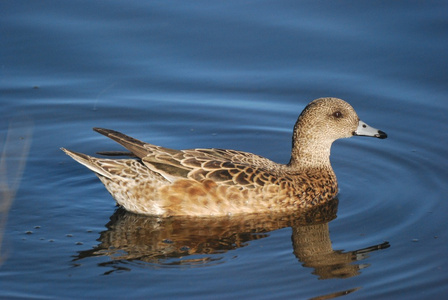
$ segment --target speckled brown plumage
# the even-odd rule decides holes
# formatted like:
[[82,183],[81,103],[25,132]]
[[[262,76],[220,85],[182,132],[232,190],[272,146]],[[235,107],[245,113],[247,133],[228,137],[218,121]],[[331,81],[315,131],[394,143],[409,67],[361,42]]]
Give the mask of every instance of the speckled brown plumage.
[[310,103],[300,115],[294,127],[291,158],[289,164],[283,165],[257,155],[240,151],[220,149],[203,149],[175,150],[149,144],[130,137],[116,131],[98,128],[94,130],[116,141],[132,152],[137,159],[100,159],[63,149],[70,156],[96,173],[117,202],[129,211],[142,214],[170,216],[171,215],[189,215],[193,216],[220,215],[274,211],[279,212],[306,208],[327,202],[335,197],[338,191],[337,181],[329,160],[331,145],[334,140],[355,135],[365,135],[386,138],[385,133],[369,127],[359,119],[352,107],[344,101],[336,98],[320,98]]

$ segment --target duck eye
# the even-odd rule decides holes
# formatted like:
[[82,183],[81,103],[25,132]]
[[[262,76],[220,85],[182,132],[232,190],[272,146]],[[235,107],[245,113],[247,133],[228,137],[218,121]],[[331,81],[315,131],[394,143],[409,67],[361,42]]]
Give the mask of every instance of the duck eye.
[[333,116],[336,118],[341,118],[343,116],[341,112],[339,111],[337,111],[333,113]]

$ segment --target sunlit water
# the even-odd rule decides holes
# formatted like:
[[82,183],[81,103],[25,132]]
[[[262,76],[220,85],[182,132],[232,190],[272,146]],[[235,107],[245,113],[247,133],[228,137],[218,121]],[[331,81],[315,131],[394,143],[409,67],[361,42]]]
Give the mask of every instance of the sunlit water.
[[[1,226],[0,298],[158,298],[290,298],[299,299],[343,296],[354,299],[378,298],[439,299],[447,297],[447,233],[448,125],[447,78],[447,5],[442,2],[363,4],[356,2],[207,2],[28,2],[13,1],[1,3],[0,141],[3,150],[0,173],[2,196]],[[145,141],[173,148],[218,147],[250,151],[284,164],[289,158],[292,125],[307,102],[322,96],[334,96],[350,101],[364,122],[388,133],[389,139],[354,138],[335,142],[331,159],[340,185],[339,202],[301,216],[267,216],[215,219],[163,219],[135,216],[116,209],[113,199],[94,175],[58,150],[62,147],[90,154],[106,150],[120,150],[119,146],[90,130],[95,126],[115,129]]]

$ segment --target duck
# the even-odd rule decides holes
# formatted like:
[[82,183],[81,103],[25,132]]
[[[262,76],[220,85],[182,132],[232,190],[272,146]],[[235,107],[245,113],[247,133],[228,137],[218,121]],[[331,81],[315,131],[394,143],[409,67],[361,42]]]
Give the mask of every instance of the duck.
[[69,156],[95,173],[118,204],[126,210],[138,214],[166,217],[177,216],[225,216],[256,213],[285,213],[305,210],[328,202],[337,197],[338,191],[337,179],[330,162],[331,146],[335,140],[355,136],[365,136],[383,139],[387,138],[387,134],[364,123],[350,104],[339,98],[328,97],[314,100],[305,107],[299,116],[293,128],[291,156],[288,164],[281,164],[264,157],[247,152],[220,148],[201,148],[182,150],[176,150],[143,142],[114,130],[99,128],[93,130],[119,143],[130,152],[117,154],[128,154],[127,158],[99,158],[61,148]]

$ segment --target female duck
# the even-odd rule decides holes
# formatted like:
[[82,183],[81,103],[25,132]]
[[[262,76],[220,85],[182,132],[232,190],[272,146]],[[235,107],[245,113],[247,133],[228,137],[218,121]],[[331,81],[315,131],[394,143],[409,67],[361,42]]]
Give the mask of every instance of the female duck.
[[376,137],[382,139],[388,137],[385,133],[369,126],[360,120],[352,107],[345,101],[335,98],[320,98],[309,103],[300,115],[294,127],[292,142],[291,160],[285,165],[276,163],[266,158],[246,152],[213,148],[207,149],[174,150],[146,143],[112,130],[96,128],[94,130],[118,142],[130,151],[138,159],[101,159],[78,153],[62,148],[65,153],[94,172],[119,204],[129,211],[140,214],[168,216],[179,215],[202,216],[266,212],[284,212],[306,208],[328,202],[336,196],[338,191],[337,180],[330,163],[330,152],[332,143],[337,139],[350,137],[355,135]]

